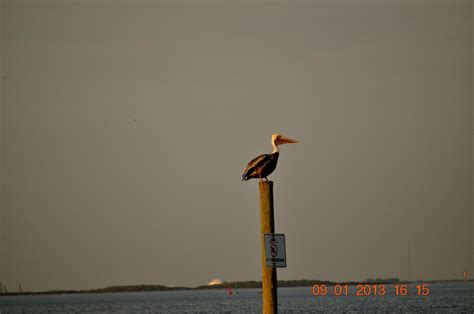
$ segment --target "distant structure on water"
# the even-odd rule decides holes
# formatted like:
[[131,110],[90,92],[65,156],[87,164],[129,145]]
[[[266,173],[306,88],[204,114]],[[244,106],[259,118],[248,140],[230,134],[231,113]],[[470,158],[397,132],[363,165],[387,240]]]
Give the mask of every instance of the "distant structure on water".
[[223,281],[221,279],[215,278],[217,279],[212,279],[208,284],[208,286],[221,285],[223,284]]

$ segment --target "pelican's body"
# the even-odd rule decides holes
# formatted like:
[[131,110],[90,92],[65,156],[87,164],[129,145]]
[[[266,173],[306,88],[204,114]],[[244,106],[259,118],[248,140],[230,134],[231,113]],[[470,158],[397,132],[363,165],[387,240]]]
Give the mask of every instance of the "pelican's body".
[[278,134],[272,134],[272,142],[273,150],[271,154],[263,154],[255,158],[249,162],[242,176],[242,180],[246,181],[252,178],[259,178],[261,181],[263,177],[268,181],[267,175],[268,177],[276,168],[279,156],[279,150],[278,145],[289,143],[296,143],[298,141],[283,137]]

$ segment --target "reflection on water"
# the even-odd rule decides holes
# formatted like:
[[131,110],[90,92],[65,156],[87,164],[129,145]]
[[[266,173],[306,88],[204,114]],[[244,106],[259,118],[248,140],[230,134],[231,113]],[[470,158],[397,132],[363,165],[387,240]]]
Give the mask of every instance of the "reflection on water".
[[[261,298],[260,289],[240,289],[239,294],[229,295],[224,290],[176,291],[123,293],[56,295],[15,296],[0,297],[0,313],[66,313],[107,312],[122,313],[139,312],[143,313],[150,312],[182,313],[187,312],[261,312]],[[279,312],[346,311],[405,311],[470,312],[474,311],[474,282],[460,283],[447,283],[429,284],[430,295],[426,297],[416,296],[414,285],[410,285],[412,293],[406,296],[395,296],[393,289],[387,289],[386,296],[355,296],[355,287],[351,285],[348,296],[335,297],[330,287],[328,295],[321,297],[313,297],[311,287],[281,288],[278,291]]]

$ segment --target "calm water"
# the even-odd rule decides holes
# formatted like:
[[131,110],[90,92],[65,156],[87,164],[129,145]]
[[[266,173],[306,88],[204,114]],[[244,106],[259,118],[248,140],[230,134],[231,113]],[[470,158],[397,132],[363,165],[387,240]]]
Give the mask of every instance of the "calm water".
[[[242,289],[233,295],[227,295],[225,290],[176,291],[154,292],[91,294],[24,296],[0,297],[0,313],[74,313],[100,312],[129,313],[133,312],[148,313],[154,312],[171,313],[196,312],[261,312],[261,298],[260,289]],[[409,295],[403,296],[395,296],[393,285],[387,285],[387,294],[383,296],[355,296],[356,286],[349,287],[349,296],[336,297],[333,293],[333,287],[329,287],[329,295],[315,298],[312,294],[311,287],[280,288],[278,292],[279,312],[283,312],[356,311],[362,312],[401,311],[417,312],[421,311],[452,312],[474,312],[474,282],[462,283],[429,284],[430,295],[426,297],[416,295],[415,285],[409,285]]]

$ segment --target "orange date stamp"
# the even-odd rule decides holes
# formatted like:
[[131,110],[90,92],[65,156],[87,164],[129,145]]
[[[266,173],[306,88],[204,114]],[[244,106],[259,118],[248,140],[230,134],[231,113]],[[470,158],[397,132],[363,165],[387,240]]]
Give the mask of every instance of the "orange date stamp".
[[355,286],[355,291],[349,284],[336,284],[333,286],[328,286],[324,284],[315,284],[312,288],[312,294],[316,297],[329,295],[333,295],[338,297],[343,296],[384,296],[388,293],[397,296],[401,297],[409,295],[428,296],[430,293],[429,284],[419,284],[411,287],[407,284],[394,284],[390,285],[382,284],[359,284]]

